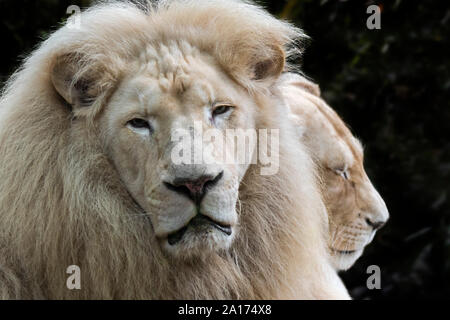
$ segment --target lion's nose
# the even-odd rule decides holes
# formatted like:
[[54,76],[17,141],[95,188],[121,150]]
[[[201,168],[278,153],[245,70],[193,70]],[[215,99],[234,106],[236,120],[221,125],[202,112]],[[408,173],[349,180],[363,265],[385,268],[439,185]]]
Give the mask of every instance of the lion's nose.
[[377,230],[384,226],[384,223],[385,225],[386,221],[373,221],[368,218],[365,219],[367,224],[375,230]]
[[200,203],[202,199],[209,189],[216,185],[223,175],[223,171],[216,176],[208,175],[203,175],[199,177],[194,179],[190,178],[175,178],[171,183],[167,182],[164,182],[165,186],[170,190],[186,196],[192,200],[196,203]]

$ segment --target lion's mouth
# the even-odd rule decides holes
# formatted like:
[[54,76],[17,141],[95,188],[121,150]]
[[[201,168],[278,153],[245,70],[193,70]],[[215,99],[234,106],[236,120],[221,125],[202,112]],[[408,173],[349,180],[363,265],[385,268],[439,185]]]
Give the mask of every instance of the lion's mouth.
[[343,250],[331,249],[334,253],[342,255],[351,255],[357,252],[359,250]]
[[186,232],[189,228],[193,228],[194,230],[202,228],[206,226],[211,226],[229,236],[232,234],[231,226],[223,224],[213,220],[210,218],[202,214],[198,214],[191,220],[190,220],[188,224],[180,229],[168,235],[167,239],[170,245],[174,245],[181,241]]
[[343,251],[336,251],[340,254],[347,255],[349,255],[353,254],[357,251],[353,250],[345,250]]

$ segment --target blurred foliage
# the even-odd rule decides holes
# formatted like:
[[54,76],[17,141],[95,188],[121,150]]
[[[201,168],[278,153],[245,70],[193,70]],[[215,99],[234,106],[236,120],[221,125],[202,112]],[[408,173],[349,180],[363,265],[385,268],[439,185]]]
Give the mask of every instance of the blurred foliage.
[[[353,297],[366,299],[411,298],[450,298],[450,292],[450,40],[450,8],[448,1],[414,0],[371,1],[351,0],[346,1],[328,0],[259,0],[269,11],[302,27],[311,38],[307,43],[305,54],[300,61],[303,71],[320,85],[325,99],[335,108],[365,145],[365,164],[369,175],[390,208],[391,218],[387,225],[380,231],[357,264],[342,276]],[[1,54],[0,81],[5,81],[20,62],[20,57],[26,56],[38,42],[67,18],[66,10],[69,5],[87,6],[90,1],[26,0],[0,0],[0,30],[3,43]],[[367,267],[373,264],[380,266],[382,274],[381,290],[366,289]],[[368,30],[366,7],[371,4],[381,5],[381,30]]]

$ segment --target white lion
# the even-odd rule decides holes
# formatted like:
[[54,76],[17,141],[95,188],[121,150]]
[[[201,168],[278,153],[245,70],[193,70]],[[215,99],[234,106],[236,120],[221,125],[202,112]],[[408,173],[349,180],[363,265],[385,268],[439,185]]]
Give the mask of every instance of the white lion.
[[[290,24],[279,21],[257,7],[242,1],[164,1],[143,10],[129,3],[108,3],[91,8],[80,16],[81,28],[62,27],[37,49],[10,80],[0,102],[2,113],[0,136],[0,294],[4,298],[125,298],[169,299],[226,298],[266,299],[291,298],[318,299],[348,298],[347,292],[330,264],[326,244],[327,220],[315,178],[313,162],[295,135],[274,84],[284,68],[287,51],[302,33]],[[280,129],[279,172],[270,176],[259,175],[261,164],[224,163],[175,165],[171,160],[173,129],[191,129],[196,121],[208,128]],[[65,269],[74,263],[81,269],[81,290],[67,290]],[[213,144],[209,154],[213,158],[222,151]]]
[[304,77],[293,73],[284,74],[279,86],[287,105],[290,109],[290,116],[296,127],[302,143],[306,145],[312,154],[319,168],[322,181],[322,194],[328,210],[330,225],[330,235],[329,246],[333,263],[338,270],[345,270],[351,267],[362,254],[364,249],[372,240],[376,231],[384,225],[389,217],[387,207],[365,172],[363,162],[363,149],[359,140],[355,138],[342,120],[337,114],[320,96],[320,91],[318,86]]

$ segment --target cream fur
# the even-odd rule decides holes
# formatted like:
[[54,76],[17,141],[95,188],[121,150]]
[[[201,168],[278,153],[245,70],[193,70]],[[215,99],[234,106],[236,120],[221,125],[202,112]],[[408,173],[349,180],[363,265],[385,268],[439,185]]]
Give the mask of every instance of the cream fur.
[[[157,7],[147,8],[147,14],[130,4],[108,3],[90,9],[81,16],[81,30],[61,28],[39,47],[11,78],[0,100],[2,115],[0,126],[0,272],[0,297],[7,299],[16,298],[75,299],[79,298],[160,299],[235,299],[275,299],[284,298],[321,299],[348,298],[348,294],[328,261],[326,240],[327,222],[319,192],[315,180],[313,163],[297,138],[273,83],[283,67],[284,57],[301,32],[289,24],[278,21],[255,6],[235,1],[206,1],[165,1]],[[257,107],[254,120],[256,128],[280,128],[280,171],[274,176],[260,176],[258,165],[250,166],[242,180],[239,191],[239,230],[230,249],[192,260],[179,260],[168,257],[160,247],[146,215],[142,213],[119,176],[98,132],[98,116],[107,111],[108,101],[131,67],[139,63],[142,50],[171,40],[182,40],[213,58],[219,67],[244,90]],[[82,289],[70,291],[66,287],[66,267],[73,264],[81,267]],[[96,97],[88,107],[77,105],[76,86],[80,80],[87,81],[89,96]],[[52,74],[61,67],[73,76],[69,79],[52,80]],[[75,90],[61,96],[58,88],[65,85]],[[72,110],[64,103],[63,98],[72,104]]]
[[[365,246],[371,242],[377,229],[388,220],[389,214],[386,205],[366,174],[363,162],[363,148],[359,141],[351,132],[339,116],[320,96],[320,91],[318,86],[304,77],[293,73],[288,73],[283,75],[280,87],[287,106],[290,110],[291,118],[298,130],[299,136],[303,144],[307,146],[320,169],[321,177],[323,182],[322,193],[328,211],[330,223],[330,236],[329,245],[333,263],[338,270],[345,270],[351,267],[363,252]],[[378,223],[378,227],[373,227],[373,223]]]

